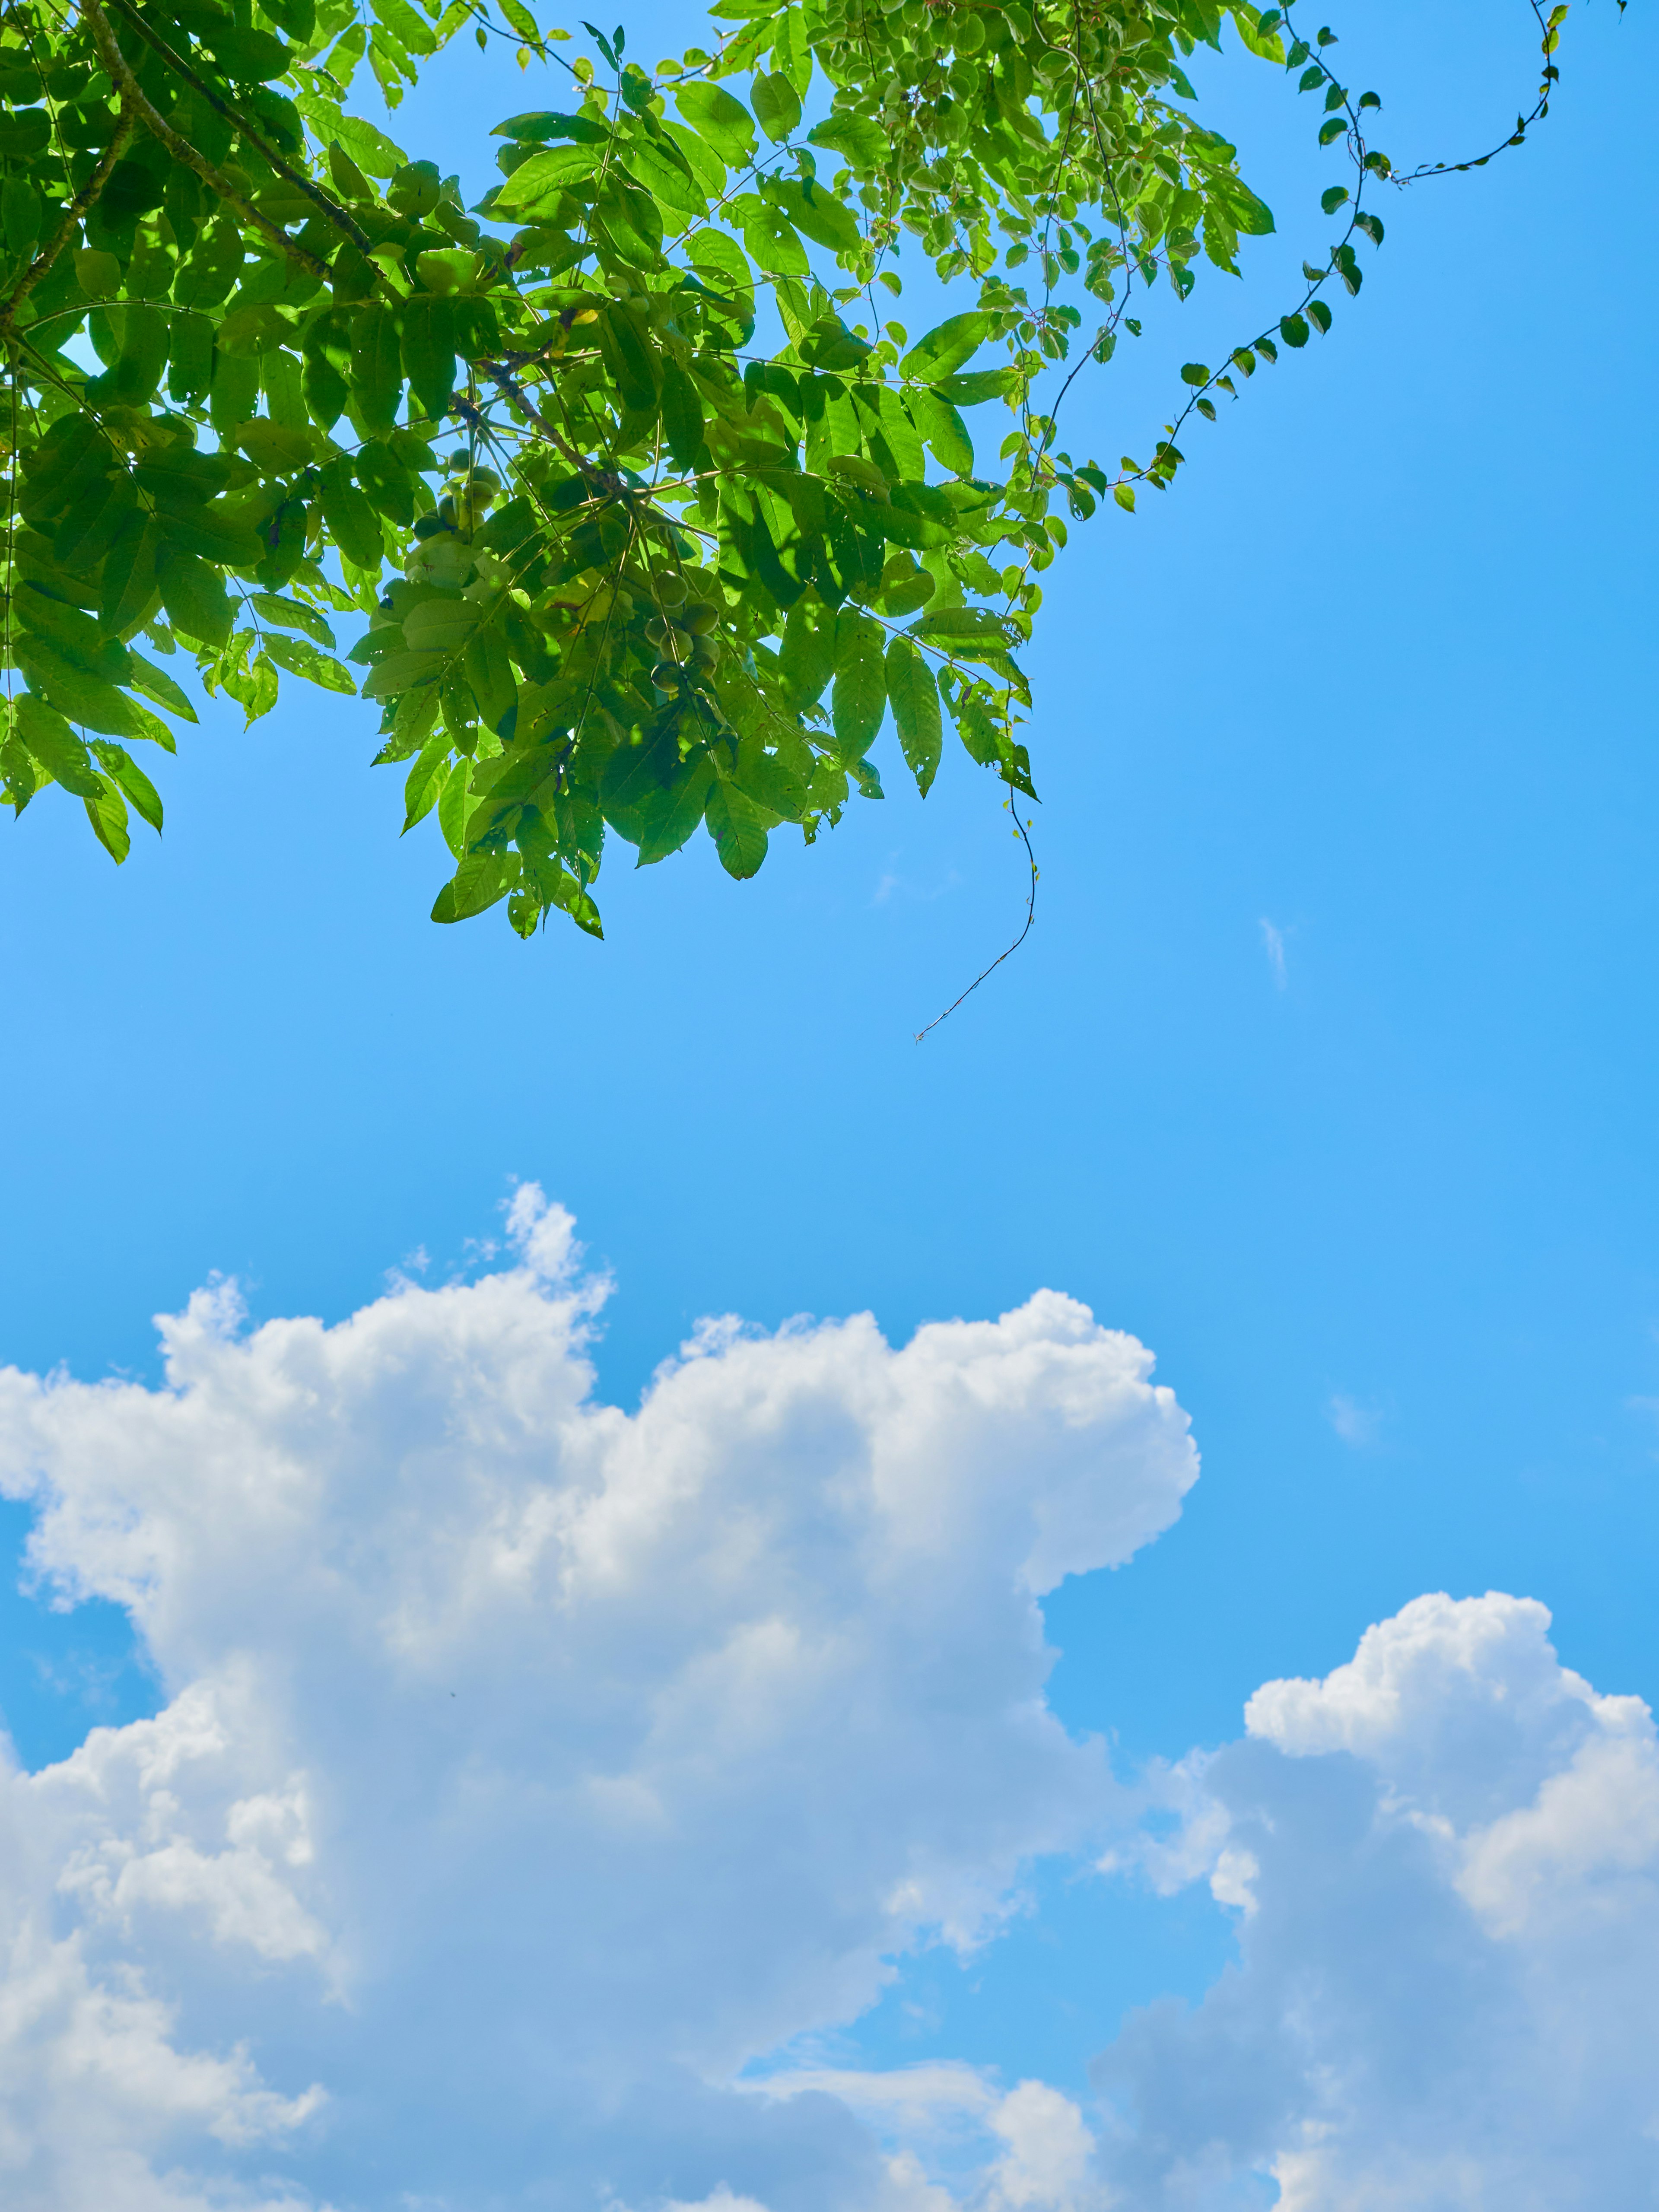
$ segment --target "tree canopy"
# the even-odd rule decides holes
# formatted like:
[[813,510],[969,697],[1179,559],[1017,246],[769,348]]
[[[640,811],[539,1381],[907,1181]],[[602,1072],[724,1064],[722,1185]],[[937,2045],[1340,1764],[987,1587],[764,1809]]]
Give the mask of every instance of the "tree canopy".
[[[947,732],[1014,793],[1032,793],[1019,653],[1069,523],[1171,483],[1190,422],[1331,322],[1383,229],[1368,199],[1392,167],[1365,135],[1379,98],[1342,81],[1332,31],[1229,0],[717,0],[710,46],[648,70],[591,26],[586,52],[514,0],[15,0],[0,14],[0,322],[7,370],[3,796],[18,813],[55,783],[119,861],[136,813],[160,830],[161,803],[131,747],[173,745],[195,709],[166,662],[188,653],[205,690],[263,716],[288,676],[374,702],[380,763],[402,769],[406,828],[435,810],[455,864],[432,913],[452,922],[499,903],[526,936],[556,908],[598,934],[593,886],[609,836],[655,862],[706,828],[732,877],[754,875],[781,824],[814,838],[856,795],[881,796],[871,750],[890,710],[907,768],[927,793]],[[1346,160],[1322,200],[1332,233],[1298,299],[1218,364],[1188,363],[1179,409],[1140,459],[1074,459],[1060,441],[1060,402],[1082,368],[1105,365],[1159,296],[1184,300],[1205,264],[1235,271],[1242,239],[1273,228],[1182,66],[1231,25],[1242,46],[1315,97],[1317,138]],[[389,104],[459,34],[507,40],[559,101],[498,125],[500,182],[478,202],[349,106],[366,67]],[[902,323],[901,264],[928,263],[960,302],[928,330]],[[1536,8],[1546,52],[1536,115],[1546,112],[1559,20]],[[343,659],[336,632],[355,611],[368,622]]]

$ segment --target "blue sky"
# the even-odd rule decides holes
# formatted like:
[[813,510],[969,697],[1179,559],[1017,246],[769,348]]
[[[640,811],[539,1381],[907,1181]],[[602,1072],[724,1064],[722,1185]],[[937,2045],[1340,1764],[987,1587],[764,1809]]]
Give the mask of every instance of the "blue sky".
[[[215,708],[167,770],[167,837],[114,872],[64,808],[38,807],[3,842],[0,896],[13,1043],[2,1139],[11,1166],[0,1356],[25,1370],[158,1376],[152,1325],[216,1272],[239,1279],[253,1316],[347,1316],[423,1252],[430,1283],[477,1265],[515,1177],[541,1183],[617,1283],[596,1354],[603,1394],[628,1407],[700,1316],[874,1315],[896,1346],[927,1320],[996,1316],[1049,1285],[1145,1342],[1192,1421],[1204,1472],[1178,1522],[1126,1567],[1070,1579],[1045,1600],[1060,1719],[1112,1738],[1122,1771],[1237,1737],[1245,1699],[1273,1677],[1325,1675],[1419,1593],[1510,1591],[1547,1604],[1562,1659],[1605,1692],[1659,1694],[1652,1594],[1659,1534],[1659,1229],[1652,973],[1659,945],[1659,770],[1653,752],[1650,19],[1597,4],[1569,21],[1559,110],[1523,152],[1384,204],[1389,236],[1330,339],[1261,376],[1215,430],[1194,425],[1178,489],[1079,530],[1054,569],[1033,653],[1040,920],[1021,953],[920,1047],[917,1030],[1013,933],[1023,878],[997,789],[961,759],[922,804],[902,783],[807,853],[782,841],[757,883],[726,883],[711,850],[602,882],[605,945],[556,933],[525,947],[495,918],[443,932],[423,918],[441,870],[429,825],[403,842],[365,709],[299,690],[248,736]],[[1202,1890],[1089,1889],[1049,1869],[1022,1924],[965,1965],[929,1951],[824,2062],[878,2068],[938,2056],[1081,2088],[1126,2006],[1202,1993],[1233,1948],[1235,1921]],[[1320,229],[1310,106],[1235,60],[1207,75],[1227,87],[1248,170],[1279,217],[1241,289],[1218,278],[1083,392],[1072,451],[1144,449],[1176,364],[1253,327]],[[1397,159],[1493,139],[1533,81],[1526,9],[1408,7],[1339,24]],[[112,1604],[64,1613],[9,1594],[0,1612],[0,1706],[28,1767],[160,1701]],[[392,125],[404,144],[474,165],[483,127],[527,98],[462,60]]]

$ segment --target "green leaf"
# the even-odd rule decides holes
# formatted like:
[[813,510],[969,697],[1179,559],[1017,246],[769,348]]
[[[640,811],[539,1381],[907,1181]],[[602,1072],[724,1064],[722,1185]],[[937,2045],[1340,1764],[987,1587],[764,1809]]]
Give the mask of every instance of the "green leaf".
[[89,750],[141,816],[160,835],[163,826],[163,804],[153,784],[120,744],[94,739]]
[[860,230],[852,214],[824,185],[811,179],[770,178],[763,185],[763,197],[800,233],[838,254],[853,253],[860,244]]
[[430,917],[434,922],[453,923],[481,913],[506,896],[518,877],[516,856],[493,853],[473,854],[462,860],[453,878],[441,890],[432,909]]
[[361,168],[337,139],[330,143],[328,155],[330,173],[337,191],[348,200],[364,201],[373,200],[374,188]]
[[250,662],[247,656],[255,641],[251,632],[240,632],[234,638],[211,669],[212,679],[243,708],[247,727],[273,708],[278,695],[278,677],[275,668],[263,652]]
[[835,112],[830,118],[812,128],[807,134],[809,143],[843,155],[856,173],[866,173],[878,167],[890,149],[887,138],[878,125],[865,116]]
[[905,355],[899,367],[905,378],[933,385],[957,370],[993,332],[994,318],[981,311],[972,311],[951,317],[930,331]]
[[1306,312],[1310,322],[1318,328],[1322,335],[1328,334],[1333,321],[1332,311],[1323,301],[1316,299],[1309,302]]
[[802,112],[799,97],[787,76],[779,71],[756,77],[751,93],[754,112],[764,132],[775,143],[782,143],[799,126]]
[[589,116],[556,111],[535,111],[516,115],[494,127],[490,135],[529,143],[545,143],[557,138],[601,147],[610,143],[613,134],[610,126]]
[[703,229],[684,241],[684,251],[690,262],[713,281],[714,288],[750,303],[752,313],[753,272],[735,241],[721,232]]
[[661,402],[664,431],[672,459],[677,468],[688,469],[693,465],[703,442],[705,425],[704,412],[695,386],[684,369],[672,361],[664,362]]
[[501,212],[529,209],[543,200],[553,199],[569,187],[584,181],[597,172],[604,157],[604,147],[587,143],[556,147],[534,155],[519,166],[499,189],[493,205]]
[[300,631],[331,651],[337,644],[332,628],[318,611],[296,601],[269,592],[259,592],[250,594],[249,605],[264,622],[291,631]]
[[202,33],[204,41],[228,76],[239,83],[254,83],[283,76],[291,66],[293,57],[282,41],[266,33],[240,27],[216,19]]
[[709,792],[704,817],[723,866],[730,876],[740,880],[755,876],[767,857],[769,841],[765,817],[751,799],[732,784],[716,781]]
[[352,115],[341,115],[334,123],[335,136],[360,168],[369,177],[388,181],[407,161],[407,155],[372,124]]
[[541,45],[541,35],[533,16],[518,0],[497,0],[501,13],[510,26],[525,43],[535,49]]
[[700,79],[677,87],[674,98],[684,119],[731,167],[744,167],[751,158],[757,142],[754,124],[747,110],[723,88]]
[[672,730],[665,726],[656,730],[647,742],[637,739],[619,745],[605,764],[600,785],[600,796],[605,816],[632,838],[639,811],[678,776],[681,764],[678,742]]
[[72,795],[94,799],[101,793],[103,784],[92,768],[87,747],[61,714],[32,694],[23,692],[15,701],[15,724],[17,734],[32,757]]
[[920,431],[941,466],[957,477],[970,477],[974,465],[974,448],[967,428],[956,407],[936,389],[915,391],[909,396],[910,410]]
[[1006,618],[986,609],[959,606],[928,611],[910,625],[910,634],[952,650],[967,644],[994,644],[1006,651],[1013,641]]
[[163,744],[171,746],[170,733],[149,710],[110,684],[75,666],[62,653],[46,641],[31,637],[14,637],[14,655],[32,689],[42,695],[62,717],[94,731],[124,738],[151,738],[160,730]]
[[902,753],[923,798],[927,795],[939,764],[942,750],[942,718],[935,678],[924,656],[907,636],[891,639],[885,657],[885,680]]
[[348,672],[339,662],[319,650],[309,640],[268,633],[264,639],[264,652],[277,666],[305,678],[327,690],[355,696],[356,687]]
[[131,517],[105,560],[100,604],[100,627],[118,636],[140,621],[155,598],[155,562],[162,539],[161,526],[155,519]]
[[483,611],[475,604],[449,597],[438,597],[422,601],[410,609],[402,623],[404,640],[410,651],[458,654],[474,635]]
[[1299,314],[1291,314],[1280,319],[1279,331],[1286,344],[1296,349],[1307,344],[1310,334],[1308,322]]
[[880,626],[871,616],[848,607],[836,617],[832,716],[838,758],[847,766],[857,762],[867,752],[879,732],[887,699]]
[[228,641],[233,625],[233,613],[224,583],[216,568],[197,554],[166,542],[157,556],[156,573],[163,604],[173,628],[187,638],[207,645],[222,647]]
[[652,196],[629,181],[619,168],[612,169],[593,204],[592,218],[618,259],[632,268],[652,271],[659,265],[664,228],[661,214]]
[[213,426],[222,437],[228,437],[255,414],[260,386],[257,359],[234,357],[216,348],[210,405]]
[[701,218],[708,213],[708,200],[690,173],[689,163],[666,137],[660,140],[636,139],[627,147],[625,159],[626,172],[665,209],[689,219]]
[[1350,198],[1348,188],[1342,186],[1333,186],[1323,192],[1321,197],[1322,211],[1328,216]]
[[810,273],[810,262],[798,234],[786,216],[774,205],[749,195],[750,206],[743,227],[744,246],[758,270],[768,275],[804,277]]
[[395,314],[391,308],[376,301],[361,307],[353,332],[349,378],[351,393],[368,432],[374,435],[386,435],[395,425],[403,391],[402,352]]
[[0,191],[0,227],[8,251],[19,258],[31,251],[40,234],[43,212],[41,198],[27,177],[15,173],[8,174]]
[[789,705],[799,713],[815,704],[829,683],[836,665],[835,616],[819,600],[803,597],[791,609],[785,625],[779,661]]
[[1276,226],[1270,209],[1232,171],[1212,173],[1207,181],[1211,198],[1218,204],[1236,231],[1245,236],[1262,236],[1273,234]]
[[199,719],[188,696],[171,677],[137,652],[129,653],[131,686],[185,720],[195,725]]
[[179,312],[173,316],[168,358],[167,386],[170,398],[184,404],[198,404],[210,392],[212,374],[214,336],[212,322],[204,314]]
[[166,542],[172,550],[192,553],[219,565],[251,568],[259,561],[265,550],[259,538],[245,520],[218,501],[191,512],[169,514],[165,522]]
[[236,360],[252,361],[265,352],[279,347],[294,335],[295,325],[279,307],[268,302],[252,301],[234,307],[224,318],[217,331],[217,343],[221,354]]
[[401,319],[401,350],[403,362],[412,391],[428,416],[439,422],[447,412],[454,387],[456,345],[454,306],[448,295],[422,294],[411,297],[404,305]]
[[349,465],[342,459],[327,464],[319,474],[319,498],[326,528],[336,547],[356,567],[380,571],[384,557],[381,526],[367,496],[350,477]]
[[438,799],[449,764],[453,742],[447,729],[441,728],[428,738],[411,766],[405,781],[405,819],[402,834],[405,834],[428,813]]
[[168,358],[169,335],[166,319],[151,305],[137,303],[112,307],[106,311],[112,332],[119,349],[116,362],[102,375],[91,380],[87,388],[89,395],[100,401],[134,404],[148,401],[158,386]]
[[517,700],[517,687],[507,645],[499,628],[492,624],[476,631],[464,649],[463,665],[482,719],[489,729],[498,730]]
[[979,404],[995,398],[1005,397],[1017,388],[1021,379],[1018,369],[1012,368],[957,374],[939,379],[933,386],[939,396],[958,407]]
[[740,787],[766,815],[799,823],[811,811],[811,801],[805,784],[775,753],[768,753],[746,741],[739,753],[736,778]]
[[632,305],[613,301],[599,313],[598,328],[600,349],[606,365],[629,407],[642,413],[654,412],[658,398],[659,358],[652,344],[645,319]]
[[83,805],[94,835],[118,866],[130,853],[131,842],[126,806],[119,792],[112,782],[100,778],[98,796],[83,799]]
[[361,696],[373,698],[393,696],[418,683],[434,681],[449,671],[453,665],[453,654],[447,651],[426,650],[395,652],[378,662],[361,688]]
[[[1249,51],[1261,58],[1283,64],[1284,50],[1276,26],[1282,20],[1275,10],[1259,16],[1256,12],[1247,5],[1233,7],[1231,10],[1240,40]],[[1264,22],[1269,26],[1265,33],[1258,27]]]
[[639,817],[638,866],[655,865],[683,848],[703,819],[716,774],[712,762],[705,756],[685,764],[674,783],[648,801]]

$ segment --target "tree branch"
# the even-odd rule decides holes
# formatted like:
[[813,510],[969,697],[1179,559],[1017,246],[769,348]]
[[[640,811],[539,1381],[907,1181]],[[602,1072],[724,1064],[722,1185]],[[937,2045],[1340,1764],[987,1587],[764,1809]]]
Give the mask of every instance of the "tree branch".
[[512,399],[521,409],[532,425],[584,476],[602,479],[605,474],[578,452],[541,413],[517,379],[501,363],[482,359],[474,365]]
[[135,131],[137,118],[129,111],[123,112],[111,142],[86,184],[75,195],[51,240],[31,263],[0,310],[0,343],[11,339],[16,312],[30,291],[46,276],[75,234],[83,216],[96,201]]
[[97,0],[79,0],[100,58],[120,94],[124,112],[143,124],[164,147],[196,172],[216,195],[236,210],[246,222],[280,251],[321,281],[329,279],[328,265],[293,239],[235,189],[229,180],[159,113],[139,86]]
[[313,203],[320,213],[367,256],[373,243],[351,215],[267,143],[241,109],[214,92],[127,0],[110,0],[116,11],[183,82],[234,126],[276,172]]

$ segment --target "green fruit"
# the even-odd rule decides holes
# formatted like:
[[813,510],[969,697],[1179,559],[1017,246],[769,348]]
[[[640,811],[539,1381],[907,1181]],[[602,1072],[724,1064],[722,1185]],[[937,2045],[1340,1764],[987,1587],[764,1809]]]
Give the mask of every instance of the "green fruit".
[[713,631],[718,621],[717,610],[708,602],[697,602],[686,608],[678,618],[681,625],[695,635],[703,636]]

